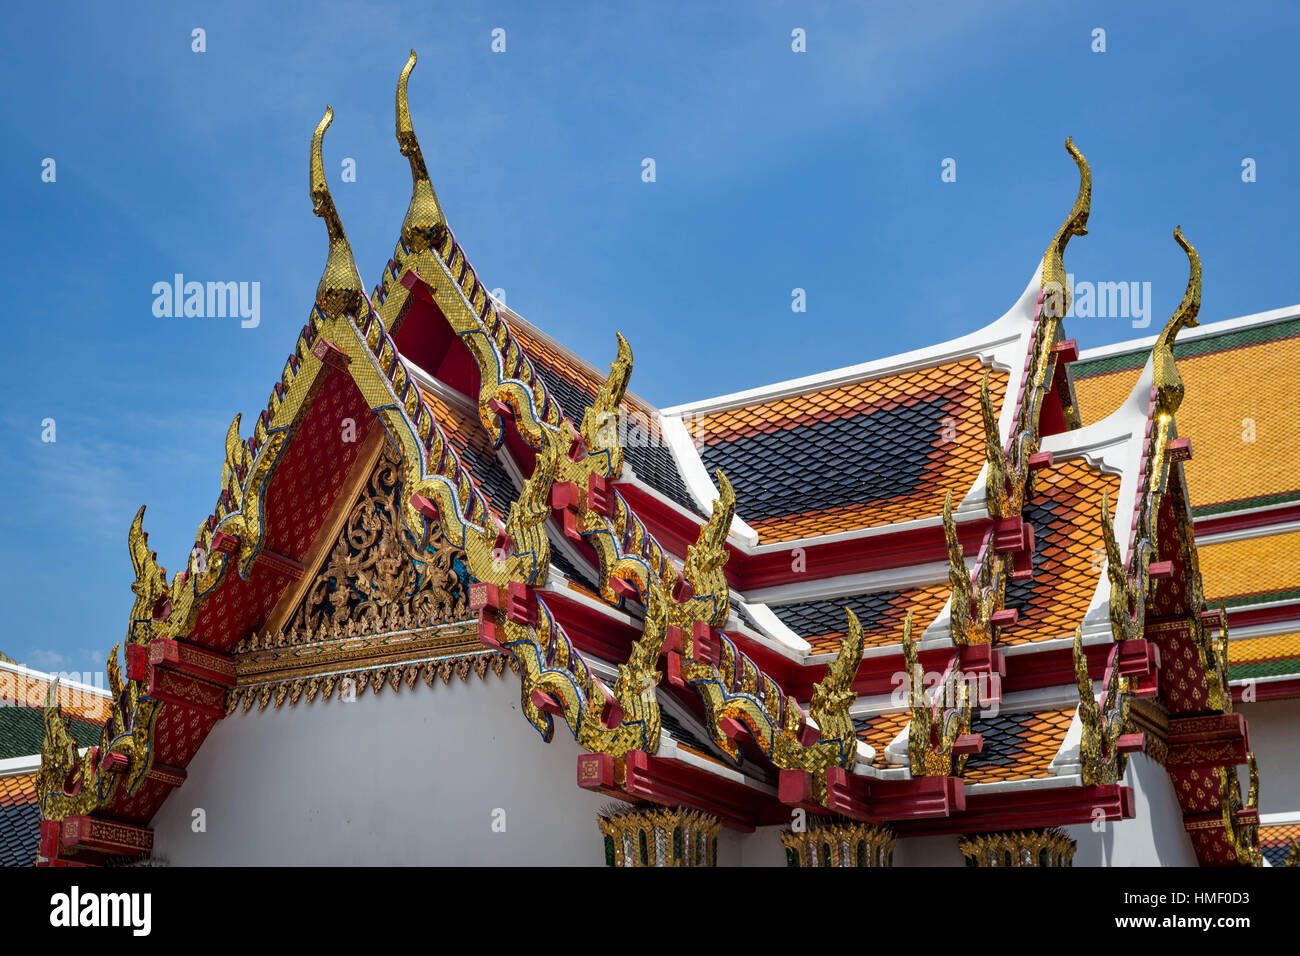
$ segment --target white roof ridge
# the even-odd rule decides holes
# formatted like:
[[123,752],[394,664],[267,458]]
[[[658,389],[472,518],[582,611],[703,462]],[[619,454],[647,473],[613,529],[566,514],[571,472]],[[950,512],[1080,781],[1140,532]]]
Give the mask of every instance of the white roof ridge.
[[1037,310],[1037,300],[1041,287],[1041,262],[1024,290],[1009,310],[996,320],[970,333],[948,341],[849,366],[660,409],[665,416],[707,413],[743,406],[762,400],[771,400],[798,395],[817,389],[869,380],[929,367],[959,359],[989,356],[1030,332]]
[[107,689],[82,682],[64,678],[59,674],[39,671],[14,662],[0,660],[0,671],[7,671],[22,676],[37,679],[51,684],[58,678],[61,687],[89,693],[107,699],[111,699],[112,695]]
[[[1300,303],[1280,308],[1199,325],[1195,328],[1181,330],[1177,339],[1178,344],[1214,337],[1248,328],[1266,326],[1300,318]],[[1158,337],[1158,332],[1153,335],[1092,348],[1082,351],[1074,367],[1096,360],[1150,350]]]

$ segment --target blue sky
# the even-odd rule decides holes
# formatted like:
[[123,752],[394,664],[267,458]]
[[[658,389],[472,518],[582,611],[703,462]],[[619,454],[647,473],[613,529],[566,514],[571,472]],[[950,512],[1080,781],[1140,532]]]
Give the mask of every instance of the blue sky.
[[[5,440],[0,565],[7,586],[0,651],[37,668],[101,670],[106,651],[124,636],[131,599],[126,531],[140,503],[162,564],[178,569],[217,495],[225,430],[236,411],[250,421],[265,402],[309,310],[326,247],[307,195],[309,137],[328,102],[337,115],[325,143],[326,168],[363,277],[371,286],[391,253],[410,190],[393,136],[393,88],[410,47],[421,53],[410,90],[413,117],[441,202],[482,278],[524,316],[599,365],[613,357],[615,329],[625,332],[637,356],[632,388],[661,407],[879,357],[955,337],[996,318],[1016,299],[1074,198],[1077,175],[1061,144],[1071,134],[1091,161],[1095,183],[1089,236],[1071,242],[1066,264],[1079,280],[1151,282],[1156,328],[1181,297],[1187,265],[1170,234],[1178,223],[1204,257],[1206,322],[1298,302],[1293,227],[1300,191],[1294,61],[1300,16],[1294,5],[1154,5],[1060,2],[867,4],[232,3],[28,4],[8,12],[0,93],[0,202],[10,330],[3,354]],[[180,272],[197,281],[259,281],[262,321],[154,317],[152,286]],[[1086,318],[1067,325],[1084,348],[1139,335],[1128,319]],[[790,312],[793,288],[806,289],[807,313]],[[356,183],[339,181],[343,158],[356,160]],[[657,182],[641,182],[643,158],[655,158]],[[793,29],[806,30],[807,53],[791,52]],[[1256,160],[1257,182],[1241,181],[1243,158]],[[491,52],[492,29],[506,30],[506,52]],[[956,159],[957,181],[941,182],[943,159]],[[191,51],[193,29],[206,30],[206,53]],[[56,442],[40,441],[45,418],[56,420]],[[1106,52],[1093,53],[1093,29],[1106,30]],[[41,182],[44,158],[55,159],[56,181]]]

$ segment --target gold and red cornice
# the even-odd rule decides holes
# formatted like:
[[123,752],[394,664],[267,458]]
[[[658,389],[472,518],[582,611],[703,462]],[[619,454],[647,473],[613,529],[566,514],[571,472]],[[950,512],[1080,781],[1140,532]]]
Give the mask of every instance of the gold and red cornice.
[[[407,313],[412,294],[433,303],[471,353],[479,372],[479,415],[495,444],[503,439],[503,418],[511,419],[526,443],[538,451],[532,472],[506,522],[505,539],[484,536],[466,546],[486,640],[510,649],[522,663],[525,714],[549,738],[552,714],[561,715],[584,748],[619,757],[633,749],[652,753],[658,748],[657,660],[667,653],[670,679],[700,691],[712,737],[728,753],[739,754],[734,737],[748,733],[766,758],[803,767],[812,752],[817,770],[831,764],[852,765],[855,758],[851,722],[838,734],[828,710],[819,742],[800,706],[729,640],[716,632],[729,613],[724,543],[735,500],[723,478],[723,494],[680,570],[613,484],[622,471],[622,449],[609,420],[620,406],[631,369],[631,352],[620,336],[619,355],[579,429],[575,429],[546,389],[453,236],[434,193],[410,119],[406,85],[415,61],[413,53],[398,83],[397,137],[412,170],[413,194],[396,252],[377,293],[387,329],[395,329]],[[543,524],[550,517],[596,552],[600,595],[612,604],[633,597],[646,611],[645,633],[633,646],[612,693],[591,675],[537,590],[547,581],[549,546]],[[442,515],[448,504],[436,486],[417,485],[413,499],[428,514]],[[830,678],[814,703],[835,697]],[[845,643],[856,669],[861,643]]]

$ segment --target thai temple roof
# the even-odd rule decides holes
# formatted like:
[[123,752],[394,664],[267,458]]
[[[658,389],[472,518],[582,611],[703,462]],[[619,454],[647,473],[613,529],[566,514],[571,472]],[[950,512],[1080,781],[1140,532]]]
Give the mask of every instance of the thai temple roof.
[[[1048,249],[1004,316],[971,320],[971,333],[931,348],[660,410],[628,391],[635,335],[604,345],[616,359],[606,373],[490,298],[440,208],[405,103],[414,54],[399,80],[396,133],[412,172],[412,198],[395,251],[367,296],[322,171],[328,112],[311,141],[312,201],[327,230],[327,265],[301,334],[248,438],[237,417],[227,438],[218,503],[195,537],[206,562],[167,579],[146,542],[142,508],[128,536],[137,579],[123,677],[109,666],[117,712],[93,759],[68,745],[90,743],[79,722],[107,715],[50,708],[39,794],[42,857],[94,861],[126,851],[91,828],[70,841],[62,820],[110,820],[148,844],[150,823],[215,725],[238,708],[303,707],[350,681],[374,694],[513,671],[521,682],[520,709],[545,742],[568,733],[580,744],[579,786],[628,803],[685,805],[741,830],[787,822],[792,806],[919,835],[1072,825],[1135,815],[1124,775],[1128,754],[1145,750],[1180,783],[1179,749],[1211,737],[1222,745],[1222,788],[1182,807],[1202,863],[1257,861],[1256,810],[1238,786],[1236,766],[1246,762],[1245,722],[1233,710],[1201,585],[1232,608],[1293,599],[1300,575],[1291,538],[1211,537],[1196,551],[1201,519],[1297,500],[1296,476],[1266,461],[1244,481],[1226,467],[1237,414],[1260,379],[1280,384],[1300,315],[1198,328],[1200,257],[1179,231],[1174,235],[1189,263],[1188,293],[1158,338],[1080,355],[1060,317],[1066,243],[1086,233],[1092,173],[1072,142],[1066,144],[1079,178],[1076,197],[1038,222]],[[1295,632],[1230,643],[1234,675],[1299,656]],[[1265,373],[1230,389],[1221,384],[1222,363],[1253,347]],[[1254,416],[1261,450],[1284,442],[1278,403],[1262,396]],[[1239,567],[1264,556],[1274,570],[1245,579]],[[337,442],[337,422],[351,418],[357,440]],[[909,685],[895,677],[924,671],[938,680]]]

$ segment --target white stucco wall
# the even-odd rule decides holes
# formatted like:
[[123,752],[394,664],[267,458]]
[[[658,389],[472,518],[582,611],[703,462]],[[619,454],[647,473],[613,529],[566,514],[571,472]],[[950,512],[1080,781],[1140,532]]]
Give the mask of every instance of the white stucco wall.
[[[1300,811],[1300,740],[1297,736],[1297,729],[1300,725],[1300,698],[1237,704],[1237,709],[1247,718],[1249,742],[1256,756],[1260,779],[1260,813]],[[1238,769],[1244,798],[1248,784],[1248,769],[1244,766]]]
[[[362,694],[351,704],[333,700],[233,713],[218,724],[189,766],[189,780],[172,794],[154,820],[155,856],[174,865],[230,865],[523,864],[604,865],[603,842],[596,823],[597,810],[612,801],[576,787],[577,746],[561,721],[549,746],[520,714],[518,679],[507,671],[505,676],[451,683]],[[206,810],[206,833],[191,832],[192,810]],[[492,832],[493,809],[505,810],[505,833]],[[720,864],[736,853],[734,841],[722,841],[719,848]]]
[[1090,824],[1064,828],[1078,844],[1073,866],[1154,866],[1193,867],[1198,865],[1190,839],[1183,825],[1182,812],[1169,777],[1163,767],[1144,755],[1138,754],[1129,759],[1123,783],[1133,788],[1136,812],[1135,818],[1118,821],[1106,821],[1101,832],[1096,832]]

